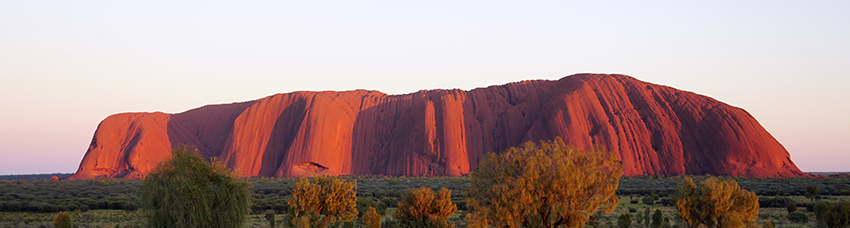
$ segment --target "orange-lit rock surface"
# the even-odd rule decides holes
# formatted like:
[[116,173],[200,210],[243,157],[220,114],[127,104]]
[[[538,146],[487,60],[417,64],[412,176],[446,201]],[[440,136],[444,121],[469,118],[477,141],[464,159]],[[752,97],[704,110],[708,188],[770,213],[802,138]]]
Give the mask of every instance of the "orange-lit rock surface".
[[694,93],[644,82],[622,75],[579,74],[552,81],[541,80],[520,82],[471,90],[431,90],[402,95],[388,95],[377,91],[313,92],[296,92],[276,95],[249,102],[206,106],[176,114],[152,113],[126,113],[113,115],[101,122],[74,179],[105,177],[142,177],[159,162],[169,158],[171,149],[185,145],[198,148],[205,157],[218,159],[242,176],[294,176],[320,174],[337,175],[359,174],[459,176],[473,171],[485,153],[501,151],[529,140],[550,140],[559,135],[568,143],[583,148],[601,144],[620,157],[626,175],[661,174],[704,174],[761,177],[805,176],[790,159],[789,153],[746,111]]

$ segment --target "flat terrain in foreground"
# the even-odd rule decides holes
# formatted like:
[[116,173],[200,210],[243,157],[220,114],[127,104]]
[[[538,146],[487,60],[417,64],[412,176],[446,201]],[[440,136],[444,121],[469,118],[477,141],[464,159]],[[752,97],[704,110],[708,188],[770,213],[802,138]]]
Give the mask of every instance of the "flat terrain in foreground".
[[[101,180],[66,181],[39,180],[35,181],[0,181],[0,227],[52,227],[52,221],[58,211],[69,211],[74,224],[80,227],[145,227],[143,211],[139,210],[138,191],[143,182],[138,180],[99,179]],[[779,227],[815,227],[815,216],[805,208],[817,200],[834,201],[850,200],[850,177],[837,178],[735,178],[742,188],[758,193],[761,207],[757,223],[772,221]],[[403,177],[357,176],[347,177],[357,181],[358,205],[369,205],[384,209],[384,220],[390,220],[400,197],[408,189],[426,187],[437,189],[445,187],[452,191],[452,201],[458,204],[458,210],[449,220],[461,227],[465,225],[462,219],[465,214],[464,190],[470,183],[466,177]],[[682,178],[678,177],[641,176],[621,178],[618,190],[620,204],[614,212],[597,217],[601,227],[608,227],[609,222],[616,225],[616,217],[624,213],[631,213],[633,227],[644,227],[642,219],[647,208],[653,213],[657,209],[661,210],[665,218],[669,219],[671,227],[684,227],[676,213],[675,206],[670,204]],[[253,199],[252,214],[248,215],[247,227],[269,227],[262,213],[268,210],[276,210],[278,222],[283,219],[288,207],[286,202],[296,179],[292,178],[250,178],[246,180],[252,183]],[[786,203],[794,201],[799,210],[809,217],[808,223],[793,223],[787,219]],[[815,199],[806,196],[806,187],[811,185],[818,186],[819,192]],[[706,176],[693,176],[696,181],[704,180]]]

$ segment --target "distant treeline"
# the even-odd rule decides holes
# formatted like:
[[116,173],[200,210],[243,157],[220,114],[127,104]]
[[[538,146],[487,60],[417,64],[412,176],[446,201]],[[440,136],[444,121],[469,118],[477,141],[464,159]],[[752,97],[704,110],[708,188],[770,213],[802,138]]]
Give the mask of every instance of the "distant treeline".
[[50,174],[24,174],[14,175],[16,174],[10,175],[0,175],[0,180],[49,180],[53,177],[55,176],[60,178],[65,179],[74,174],[72,173],[54,173]]
[[[48,180],[56,174],[39,174],[47,179],[30,181],[20,180],[0,180],[0,211],[58,212],[101,209],[136,210],[139,206],[138,195],[142,180],[107,179],[63,181]],[[399,200],[408,189],[427,187],[434,189],[445,188],[451,190],[451,199],[463,211],[466,206],[463,196],[465,190],[469,185],[469,179],[465,177],[398,177],[376,176],[347,176],[346,179],[352,179],[357,181],[358,208],[372,206],[380,210],[396,207]],[[842,196],[850,196],[850,176],[839,178],[734,178],[742,188],[755,192],[760,197],[761,207],[785,207],[789,202],[789,196],[805,196],[807,186],[817,186],[819,197]],[[621,178],[617,194],[637,200],[669,205],[682,180],[681,176],[638,176]],[[256,213],[272,210],[282,212],[288,210],[287,202],[297,178],[247,178],[252,184],[253,205],[251,210]],[[691,176],[697,182],[701,182],[710,176]],[[797,201],[798,206],[809,206]]]

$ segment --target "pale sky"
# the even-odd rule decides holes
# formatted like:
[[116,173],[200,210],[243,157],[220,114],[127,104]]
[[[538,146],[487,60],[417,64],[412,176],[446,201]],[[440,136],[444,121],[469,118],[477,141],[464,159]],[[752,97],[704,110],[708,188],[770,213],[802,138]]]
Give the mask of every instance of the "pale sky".
[[119,112],[180,112],[205,105],[251,100],[274,94],[302,90],[377,90],[391,94],[403,94],[425,89],[470,89],[530,79],[556,79],[577,73],[622,73],[642,80],[699,93],[747,110],[790,151],[792,160],[804,171],[850,171],[850,23],[850,1],[594,1],[590,3],[566,1],[126,1],[2,1],[0,9],[0,174],[75,172],[101,119]]

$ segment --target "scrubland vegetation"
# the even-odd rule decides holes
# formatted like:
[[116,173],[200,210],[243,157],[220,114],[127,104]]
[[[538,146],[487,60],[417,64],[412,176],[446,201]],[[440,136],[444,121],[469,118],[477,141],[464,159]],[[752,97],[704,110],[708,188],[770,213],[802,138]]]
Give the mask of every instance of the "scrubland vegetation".
[[[214,227],[462,227],[616,227],[629,228],[742,227],[848,227],[850,220],[850,178],[744,178],[697,176],[654,176],[620,177],[619,165],[602,151],[588,153],[567,146],[558,140],[542,144],[527,144],[497,156],[491,155],[480,164],[479,170],[467,177],[407,177],[361,176],[300,178],[235,178],[219,165],[214,164],[198,168],[203,161],[186,153],[177,156],[199,173],[183,171],[169,173],[163,168],[146,180],[128,180],[110,179],[67,181],[46,180],[36,181],[0,181],[0,227],[79,227],[149,227],[151,223],[159,227]],[[194,214],[184,214],[199,205],[206,205]],[[175,225],[190,217],[194,220],[184,225]],[[169,182],[166,177],[177,177]]]
[[[138,193],[143,181],[137,180],[103,179],[97,180],[63,181],[0,181],[0,227],[53,227],[53,221],[59,211],[69,211],[73,224],[79,227],[146,227],[147,222],[138,208],[139,200]],[[720,178],[736,180],[741,188],[755,192],[759,197],[759,214],[755,222],[759,227],[772,221],[776,227],[817,227],[817,219],[813,210],[816,202],[833,202],[850,201],[850,193],[840,191],[850,189],[850,178]],[[393,217],[400,199],[410,189],[425,187],[437,190],[444,187],[451,191],[451,198],[459,210],[447,219],[458,227],[466,226],[463,217],[467,210],[463,191],[469,187],[469,179],[465,177],[396,177],[374,176],[346,176],[342,179],[357,180],[357,212],[365,211],[371,205],[382,215],[383,227],[398,227]],[[667,227],[688,227],[678,216],[674,199],[683,178],[678,176],[639,176],[620,178],[617,194],[620,202],[611,213],[595,216],[599,227],[617,227],[620,214],[631,214],[631,227],[644,227],[643,219],[646,209],[650,209],[652,215],[656,209],[662,211],[663,219],[669,222]],[[283,227],[283,222],[289,209],[287,202],[297,178],[249,178],[244,180],[252,184],[251,192],[252,200],[251,213],[247,216],[246,227],[269,227],[268,221],[263,216],[266,211],[273,211],[279,227]],[[794,202],[797,211],[809,217],[806,223],[791,222],[788,217],[787,202]],[[808,197],[805,190],[808,185],[819,186],[820,192],[813,198]],[[691,176],[697,184],[706,180],[708,176]],[[136,204],[126,209],[114,206]],[[62,210],[56,209],[44,209],[62,206]]]

